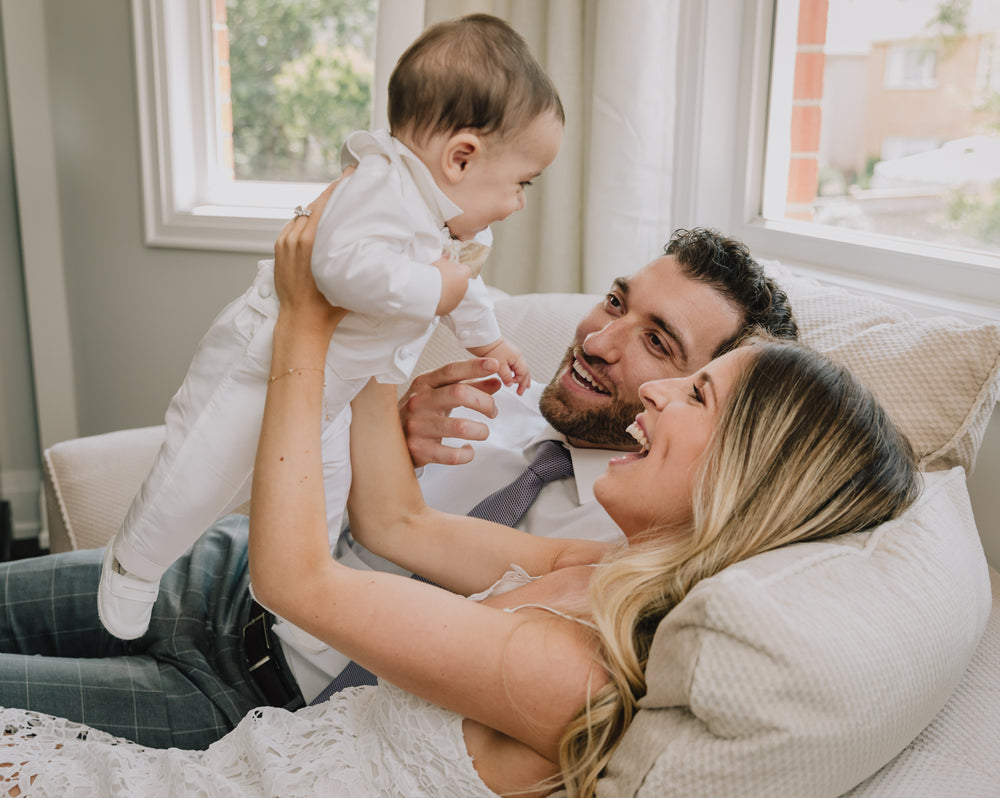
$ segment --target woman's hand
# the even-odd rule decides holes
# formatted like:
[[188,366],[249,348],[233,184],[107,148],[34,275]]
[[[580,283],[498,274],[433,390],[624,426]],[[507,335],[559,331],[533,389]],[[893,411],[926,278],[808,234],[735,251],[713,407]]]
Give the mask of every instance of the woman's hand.
[[[328,199],[342,178],[330,184],[307,208],[311,213],[296,216],[285,225],[275,243],[275,285],[283,313],[279,313],[279,321],[291,322],[297,328],[324,332],[331,335],[347,311],[332,305],[316,286],[311,269],[311,257],[317,226]],[[351,167],[344,172],[344,176],[349,176],[355,169]]]
[[254,588],[263,603],[285,601],[290,590],[294,602],[297,584],[288,574],[304,575],[310,567],[322,569],[330,564],[320,439],[326,360],[331,337],[347,310],[333,307],[317,288],[311,269],[312,248],[319,218],[333,189],[333,183],[309,207],[311,215],[299,214],[285,226],[275,245],[275,284],[280,301],[278,316],[274,327],[271,369],[255,463],[251,495],[250,568]]

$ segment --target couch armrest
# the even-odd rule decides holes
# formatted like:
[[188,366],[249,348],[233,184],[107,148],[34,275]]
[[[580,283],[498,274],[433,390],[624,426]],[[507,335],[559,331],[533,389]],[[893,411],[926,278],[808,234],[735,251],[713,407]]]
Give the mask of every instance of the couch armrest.
[[164,426],[154,426],[119,431],[64,441],[53,445],[44,451],[44,489],[51,551],[56,552],[104,546],[117,530],[142,482],[150,470],[164,437]]

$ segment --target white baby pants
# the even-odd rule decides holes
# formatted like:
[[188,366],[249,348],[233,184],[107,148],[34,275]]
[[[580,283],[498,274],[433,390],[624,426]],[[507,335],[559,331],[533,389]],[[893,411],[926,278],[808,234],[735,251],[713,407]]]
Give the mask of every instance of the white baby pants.
[[[166,436],[152,469],[130,507],[115,542],[115,555],[123,567],[142,579],[155,580],[216,520],[249,500],[252,474],[270,369],[273,330],[278,308],[270,262],[262,261],[254,284],[220,313],[200,343],[182,385],[170,403],[165,418]],[[363,385],[329,387],[338,379],[327,366],[322,427],[322,451],[328,525],[332,546],[338,536],[351,478],[349,451],[350,403],[344,398],[353,395]]]

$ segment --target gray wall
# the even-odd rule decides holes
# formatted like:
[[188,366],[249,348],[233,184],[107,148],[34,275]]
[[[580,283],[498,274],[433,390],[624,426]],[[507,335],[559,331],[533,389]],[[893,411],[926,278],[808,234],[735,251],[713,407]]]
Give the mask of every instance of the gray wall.
[[[180,383],[197,342],[217,312],[250,283],[257,268],[255,255],[148,248],[143,244],[139,150],[130,4],[125,0],[27,0],[40,3],[44,18],[45,62],[48,68],[58,200],[79,435],[161,423],[166,405]],[[39,527],[38,492],[40,449],[32,389],[31,364],[18,219],[17,189],[13,165],[8,90],[17,76],[8,74],[0,57],[0,318],[0,463],[4,495],[13,501],[18,538],[34,535]],[[16,37],[19,31],[7,29],[3,34]],[[45,213],[42,207],[21,212]]]
[[256,261],[253,255],[146,248],[142,240],[139,153],[130,9],[125,0],[44,0],[63,247],[81,435],[161,422],[166,404],[181,380],[195,345],[215,314],[253,279]]
[[0,159],[0,471],[3,496],[14,501],[16,525],[32,524],[34,490],[32,484],[37,477],[39,465],[38,436],[35,418],[29,343],[25,304],[11,138],[10,133],[7,88],[2,38],[0,38]]

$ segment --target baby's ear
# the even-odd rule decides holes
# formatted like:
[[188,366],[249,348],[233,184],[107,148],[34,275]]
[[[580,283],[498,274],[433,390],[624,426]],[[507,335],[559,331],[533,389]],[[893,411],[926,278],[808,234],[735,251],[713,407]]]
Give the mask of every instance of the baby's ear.
[[464,179],[470,165],[483,155],[483,143],[478,135],[467,132],[460,132],[451,136],[447,141],[442,153],[442,167],[445,175],[450,182],[457,183]]

